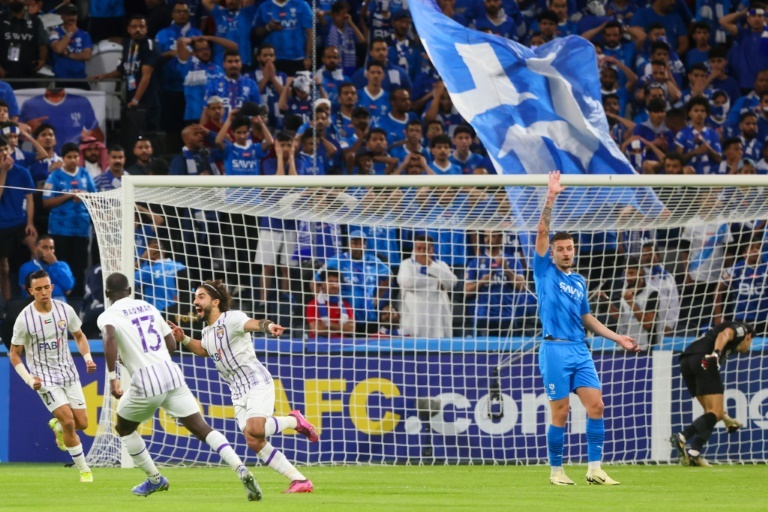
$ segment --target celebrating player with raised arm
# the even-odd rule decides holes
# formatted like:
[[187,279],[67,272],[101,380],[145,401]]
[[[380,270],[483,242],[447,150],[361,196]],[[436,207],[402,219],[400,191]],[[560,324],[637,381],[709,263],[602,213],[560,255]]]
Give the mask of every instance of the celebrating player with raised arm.
[[[80,482],[93,482],[93,476],[86,462],[81,442],[76,430],[86,429],[88,424],[85,399],[77,371],[68,346],[68,331],[73,334],[79,351],[85,360],[87,372],[92,373],[96,370],[87,339],[81,329],[81,321],[71,306],[64,302],[52,299],[53,286],[49,276],[44,270],[38,270],[27,275],[25,286],[34,301],[23,309],[15,321],[10,354],[10,362],[24,382],[37,392],[54,417],[49,423],[55,434],[59,449],[68,451],[80,472]],[[26,351],[28,371],[21,359],[22,351]]]
[[575,392],[586,409],[587,415],[586,432],[588,456],[588,470],[586,476],[587,484],[618,485],[601,468],[602,451],[605,434],[603,416],[604,406],[601,393],[601,385],[586,340],[586,329],[613,341],[628,351],[639,351],[638,347],[632,338],[618,334],[607,328],[590,313],[586,282],[581,275],[572,270],[575,255],[574,240],[570,234],[563,232],[555,233],[550,242],[550,223],[556,197],[565,189],[560,183],[560,171],[549,173],[548,193],[538,226],[533,267],[544,338],[539,351],[539,365],[551,411],[551,423],[547,432],[548,455],[551,468],[550,483],[556,485],[575,485],[566,475],[562,466],[565,426],[569,411],[569,393]]
[[312,493],[313,485],[284,455],[267,441],[266,437],[289,428],[296,430],[313,442],[317,442],[318,436],[315,427],[296,409],[284,417],[274,417],[275,389],[272,376],[256,356],[250,332],[260,332],[278,337],[285,329],[271,321],[251,319],[241,311],[230,310],[231,298],[224,284],[219,281],[206,281],[195,292],[194,305],[198,318],[208,325],[202,330],[202,340],[191,339],[178,327],[171,323],[175,339],[197,355],[211,358],[220,374],[230,387],[237,424],[245,435],[247,444],[269,467],[291,480],[287,493]]
[[[200,414],[198,404],[185,382],[183,372],[170,356],[177,346],[169,327],[154,306],[142,300],[132,299],[128,280],[123,274],[113,273],[107,278],[105,293],[112,304],[98,318],[97,323],[102,332],[112,395],[118,398],[116,430],[124,447],[136,465],[146,473],[148,479],[132,489],[134,495],[146,497],[155,492],[168,490],[169,482],[157,469],[142,437],[135,431],[140,423],[152,417],[160,407],[176,418],[199,439],[207,443],[238,475],[245,487],[249,501],[261,500],[261,492],[253,476],[222,434],[209,426]],[[123,393],[116,375],[116,361],[119,354],[124,365],[131,375],[130,388]]]
[[[720,374],[720,369],[731,352],[747,353],[756,333],[754,327],[743,322],[735,321],[726,321],[709,330],[704,336],[691,343],[679,357],[681,373],[689,393],[696,398],[704,409],[704,414],[697,418],[681,432],[672,436],[672,445],[677,449],[681,464],[685,466],[711,466],[701,454],[717,422],[722,420],[729,432],[736,432],[743,424],[725,414],[724,399],[724,387]],[[686,443],[690,439],[690,448],[686,449]]]

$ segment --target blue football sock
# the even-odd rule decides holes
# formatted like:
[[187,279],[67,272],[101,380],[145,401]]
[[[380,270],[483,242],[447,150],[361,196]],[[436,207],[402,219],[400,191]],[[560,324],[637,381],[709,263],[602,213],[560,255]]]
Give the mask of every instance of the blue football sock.
[[550,424],[547,433],[547,443],[550,466],[558,467],[562,466],[564,439],[565,428],[556,426]]
[[587,446],[588,458],[588,462],[600,462],[602,458],[603,446],[605,435],[604,418],[595,419],[587,418],[586,429]]

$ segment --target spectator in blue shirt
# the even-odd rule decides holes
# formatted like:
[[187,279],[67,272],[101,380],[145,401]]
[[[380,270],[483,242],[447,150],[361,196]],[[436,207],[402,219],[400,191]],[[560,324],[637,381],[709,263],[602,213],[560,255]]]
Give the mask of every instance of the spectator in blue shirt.
[[140,288],[143,299],[155,306],[160,311],[170,311],[178,302],[178,290],[177,281],[179,272],[185,269],[184,265],[164,256],[162,249],[158,240],[154,239],[148,242],[146,251],[143,258],[140,258],[141,264],[135,275],[135,281]]
[[668,41],[673,50],[681,55],[685,54],[689,46],[688,33],[684,22],[680,15],[676,12],[675,0],[654,0],[651,6],[640,9],[633,15],[629,25],[634,26],[638,26],[648,31],[648,27],[653,23],[661,23],[665,28]]
[[[518,40],[518,22],[511,16],[515,13],[506,13],[502,8],[502,4],[501,0],[484,0],[484,11],[473,21],[473,28],[480,31],[493,34],[501,37],[514,40]],[[522,19],[519,10],[515,14]]]
[[[732,267],[725,269],[718,284],[714,302],[714,321],[716,325],[721,323],[727,318],[749,323],[757,328],[758,332],[765,333],[768,326],[768,264],[761,260],[761,240],[751,240],[744,246],[740,258]],[[730,301],[726,299],[730,292],[733,296]]]
[[[49,33],[49,39],[53,57],[53,70],[56,78],[86,78],[85,63],[91,59],[93,46],[90,35],[77,27],[78,11],[76,6],[68,3],[59,10],[63,21],[63,25],[53,28]],[[72,85],[80,87],[86,84]]]
[[[632,133],[646,140],[662,152],[665,153],[674,149],[674,136],[671,130],[667,127],[665,122],[666,112],[666,104],[663,100],[657,99],[653,99],[649,104],[647,109],[649,114],[649,119],[642,123],[636,125]],[[658,161],[659,159],[653,151],[647,160]]]
[[421,56],[423,49],[417,40],[410,37],[412,25],[410,14],[407,10],[401,10],[391,14],[392,26],[392,33],[388,40],[389,44],[388,55],[388,63],[405,69],[410,79],[414,80],[419,72],[421,65]]
[[282,127],[283,117],[279,110],[278,105],[279,98],[287,80],[287,74],[277,70],[275,66],[276,55],[274,47],[267,43],[262,43],[256,51],[256,68],[247,75],[252,78],[257,82],[259,89],[259,93],[263,103],[268,109],[269,123],[270,127]]
[[11,298],[11,288],[8,271],[8,258],[25,245],[31,249],[32,245],[31,241],[37,237],[37,232],[34,225],[34,202],[31,190],[34,186],[31,176],[26,168],[16,165],[11,155],[11,147],[6,139],[0,135],[0,291],[5,302]]
[[303,0],[286,0],[283,4],[273,1],[261,3],[258,7],[253,24],[256,37],[276,47],[276,68],[292,77],[297,71],[311,70],[312,18],[312,12],[308,3]]
[[432,159],[428,149],[422,146],[423,132],[423,127],[420,120],[413,119],[406,124],[405,135],[405,139],[399,144],[393,147],[390,152],[391,156],[397,159],[401,163],[406,161],[410,155],[414,154],[422,156],[426,162]]
[[[389,302],[389,287],[392,274],[389,266],[384,263],[376,256],[365,250],[366,239],[365,234],[360,230],[355,230],[349,233],[349,250],[337,256],[328,259],[321,270],[337,270],[342,278],[341,294],[344,299],[349,301],[353,309],[358,332],[365,333],[377,332],[378,326],[378,311]],[[315,280],[320,282],[320,273],[317,273]]]
[[[267,155],[267,151],[273,144],[273,139],[261,116],[257,115],[250,117],[233,113],[227,119],[216,137],[216,143],[222,150],[222,155],[225,162],[224,166],[226,175],[259,175],[261,166],[261,162]],[[264,137],[262,142],[258,144],[253,143],[251,135],[251,123],[261,127],[261,132]],[[233,141],[229,140],[227,136],[231,129]]]
[[242,74],[243,63],[238,52],[231,50],[226,50],[223,64],[224,76],[218,76],[209,80],[204,98],[206,102],[213,96],[222,98],[227,116],[230,110],[241,108],[244,102],[248,101],[260,104],[261,100],[258,85],[254,80]]
[[[183,118],[185,122],[197,122],[201,119],[205,103],[207,84],[215,79],[224,76],[224,69],[213,62],[212,57],[211,44],[205,35],[194,39],[180,38],[177,42],[177,55],[175,59],[166,64],[166,66],[176,67],[178,74],[181,76],[185,103]],[[190,54],[188,45],[193,48]]]
[[332,104],[338,104],[339,88],[343,83],[349,82],[349,78],[344,74],[343,70],[340,66],[341,57],[338,48],[334,46],[328,46],[323,50],[322,59],[323,66],[318,71],[321,81],[322,86]]
[[731,105],[741,96],[741,91],[737,80],[730,76],[727,71],[728,63],[728,50],[724,45],[719,45],[712,48],[708,55],[709,75],[709,82],[712,89],[724,91],[728,95],[728,99]]
[[[731,50],[731,62],[734,73],[743,92],[747,92],[755,80],[758,73],[768,68],[768,27],[766,26],[765,7],[764,3],[754,2],[747,11],[738,11],[723,17],[719,19],[719,23],[731,36],[735,37],[738,44]],[[737,25],[736,20],[746,15],[746,25]]]
[[515,317],[524,317],[526,303],[532,303],[535,309],[535,298],[526,300],[525,281],[524,270],[519,259],[512,260],[504,255],[503,250],[504,232],[489,231],[485,233],[485,245],[482,255],[471,260],[468,266],[464,290],[470,304],[468,314],[472,319],[478,335],[506,336]]
[[740,115],[747,111],[753,111],[759,105],[761,93],[768,92],[768,69],[759,72],[755,78],[754,87],[752,91],[736,100],[732,105],[726,120],[726,133],[733,133],[738,127]]
[[485,168],[483,163],[484,159],[480,154],[470,152],[470,148],[473,141],[473,133],[471,128],[467,126],[459,126],[454,130],[453,141],[454,149],[449,159],[452,164],[459,167],[462,174],[488,174],[488,169]]
[[108,150],[109,168],[99,175],[93,180],[98,192],[114,190],[121,187],[121,181],[122,177],[125,173],[125,164],[126,158],[124,149],[119,145],[115,144],[110,146]]
[[764,145],[764,140],[761,140],[757,137],[758,133],[758,125],[756,112],[748,111],[741,114],[739,125],[739,130],[737,134],[742,143],[743,149],[743,156],[751,159],[756,162],[761,158],[762,152]]
[[386,116],[382,115],[375,121],[374,126],[384,129],[387,134],[387,141],[390,148],[396,143],[403,141],[406,137],[406,129],[408,122],[415,119],[415,115],[411,110],[410,92],[402,88],[396,88],[390,94],[390,111]]
[[442,176],[449,175],[462,175],[461,167],[451,163],[449,158],[451,154],[451,140],[448,135],[442,134],[433,138],[430,143],[430,149],[432,156],[432,160],[429,164],[429,173]]
[[[381,86],[386,91],[390,91],[396,87],[400,87],[411,90],[412,84],[407,72],[401,67],[388,62],[388,57],[389,47],[386,39],[382,38],[373,38],[370,44],[370,48],[368,57],[366,61],[368,65],[374,60],[383,64],[384,72],[383,80]],[[358,90],[368,85],[367,66],[359,69],[352,77],[352,81]]]
[[79,156],[79,147],[73,143],[68,143],[63,146],[61,151],[63,162],[62,168],[52,171],[47,179],[43,194],[43,209],[50,210],[48,232],[53,235],[60,257],[70,263],[76,281],[72,292],[74,296],[83,296],[85,272],[87,266],[89,245],[91,233],[91,221],[86,207],[78,195],[85,192],[96,192],[96,188],[90,175],[86,169],[78,166]]
[[[439,121],[445,131],[449,136],[453,136],[456,127],[465,124],[461,116],[456,109],[443,82],[441,81],[435,83],[434,90],[435,90],[433,99],[427,107],[422,118],[428,126],[430,121]],[[427,133],[428,138],[430,133]]]
[[690,28],[691,37],[694,47],[689,49],[685,57],[686,68],[698,63],[704,63],[707,61],[709,52],[711,49],[710,42],[711,26],[705,21],[697,21]]
[[53,287],[52,298],[66,302],[69,295],[75,284],[75,278],[71,269],[67,262],[59,260],[56,254],[56,244],[54,238],[50,235],[41,235],[36,241],[33,252],[34,256],[30,261],[23,264],[19,270],[18,281],[23,297],[28,297],[26,282],[26,276],[38,270],[44,270],[49,274]]
[[2,110],[5,109],[9,121],[18,121],[19,113],[18,103],[17,102],[14,91],[8,83],[0,81],[0,119],[2,116]]
[[[250,34],[256,17],[256,7],[250,0],[226,0],[226,8],[220,6],[216,0],[202,0],[203,6],[215,23],[216,29],[215,37],[222,39],[227,39],[233,41],[237,44],[240,57],[243,63],[247,66],[251,65],[252,51]],[[223,64],[225,48],[218,44],[214,48],[214,60],[219,66]],[[243,6],[244,2],[250,5]]]
[[341,68],[344,75],[352,75],[357,69],[357,44],[366,44],[366,38],[353,21],[350,14],[351,7],[347,2],[340,0],[334,3],[331,9],[331,15],[332,23],[328,32],[326,43],[326,47],[336,47],[340,54]]
[[676,135],[675,142],[678,149],[695,169],[697,174],[709,174],[714,172],[722,159],[721,148],[718,134],[705,126],[710,109],[709,101],[705,98],[698,97],[690,100],[686,106],[690,123]]
[[378,122],[388,115],[391,107],[388,92],[383,88],[383,84],[386,74],[386,67],[382,61],[370,61],[367,66],[366,72],[367,84],[358,90],[358,105],[365,108],[369,111],[371,118],[371,125],[376,126]]

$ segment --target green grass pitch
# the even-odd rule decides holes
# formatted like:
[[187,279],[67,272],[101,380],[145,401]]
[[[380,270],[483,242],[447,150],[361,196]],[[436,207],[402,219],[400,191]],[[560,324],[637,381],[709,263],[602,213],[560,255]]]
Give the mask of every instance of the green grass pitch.
[[548,466],[334,466],[300,468],[315,484],[315,493],[303,495],[287,495],[280,492],[287,487],[287,480],[266,468],[258,467],[253,470],[265,496],[259,503],[247,502],[243,488],[233,472],[224,468],[166,468],[161,471],[171,482],[170,490],[144,498],[134,497],[129,490],[145,477],[139,469],[95,468],[93,484],[80,484],[76,469],[49,464],[1,464],[0,471],[3,491],[0,495],[0,511],[155,511],[162,512],[271,511],[396,512],[445,510],[456,511],[554,511],[567,512],[609,510],[665,511],[730,510],[739,511],[766,510],[766,476],[768,469],[765,465],[722,465],[709,468],[687,468],[676,466],[605,466],[610,475],[623,483],[619,487],[587,486],[584,480],[585,466],[566,466],[566,472],[578,484],[574,487],[555,487],[548,483]]

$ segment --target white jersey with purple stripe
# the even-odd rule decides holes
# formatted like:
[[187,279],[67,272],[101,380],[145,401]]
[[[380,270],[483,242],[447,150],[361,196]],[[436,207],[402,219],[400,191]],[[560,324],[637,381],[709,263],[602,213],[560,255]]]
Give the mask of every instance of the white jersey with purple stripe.
[[202,345],[213,360],[220,374],[230,387],[232,399],[235,400],[246,394],[254,386],[272,382],[272,376],[258,359],[255,353],[253,341],[250,333],[245,331],[244,327],[249,317],[240,311],[227,311],[221,315],[215,323],[203,329],[202,336]]
[[115,302],[98,317],[97,324],[102,331],[107,324],[115,329],[115,337],[122,362],[131,375],[131,392],[134,397],[150,397],[162,394],[185,385],[183,372],[172,359],[165,343],[165,336],[171,333],[171,329],[154,306],[145,301],[125,297]]
[[72,307],[63,302],[51,299],[51,312],[44,313],[37,310],[33,302],[23,309],[15,321],[12,340],[12,344],[25,346],[26,362],[30,373],[39,377],[43,382],[43,386],[66,386],[80,382],[68,344],[68,332],[77,332],[81,327],[81,321]]

